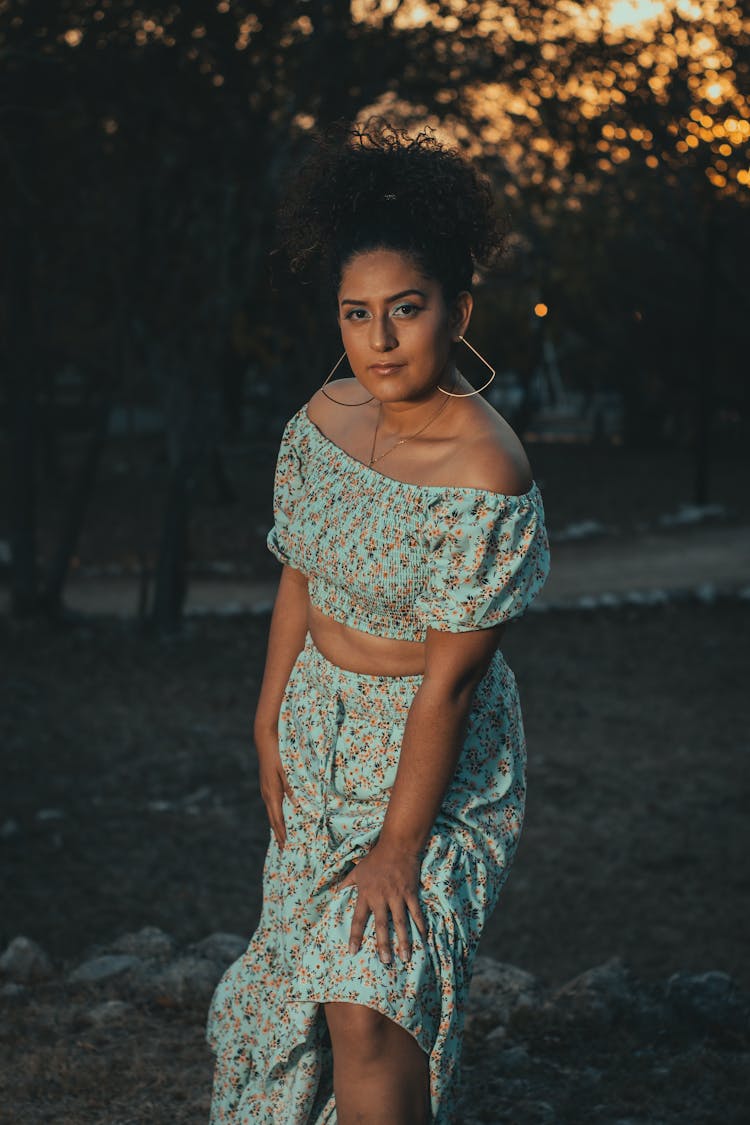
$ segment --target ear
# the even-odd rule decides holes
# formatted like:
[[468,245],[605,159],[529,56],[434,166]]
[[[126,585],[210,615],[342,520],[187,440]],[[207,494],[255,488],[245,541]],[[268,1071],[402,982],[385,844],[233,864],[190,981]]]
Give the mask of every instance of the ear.
[[473,295],[468,291],[462,291],[456,297],[451,307],[450,318],[451,331],[455,338],[464,335],[468,328],[473,309]]

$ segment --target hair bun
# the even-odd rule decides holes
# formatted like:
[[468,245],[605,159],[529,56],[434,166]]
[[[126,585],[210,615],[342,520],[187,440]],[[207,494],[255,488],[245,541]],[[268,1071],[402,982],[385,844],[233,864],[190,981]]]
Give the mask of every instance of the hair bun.
[[491,185],[459,151],[440,144],[426,128],[413,137],[377,115],[358,125],[337,122],[315,138],[314,147],[289,185],[280,210],[280,235],[292,270],[299,273],[323,267],[338,286],[342,268],[353,254],[385,245],[412,254],[425,270],[440,280],[447,294],[470,288],[475,266],[489,266],[505,246],[506,233],[498,221]]

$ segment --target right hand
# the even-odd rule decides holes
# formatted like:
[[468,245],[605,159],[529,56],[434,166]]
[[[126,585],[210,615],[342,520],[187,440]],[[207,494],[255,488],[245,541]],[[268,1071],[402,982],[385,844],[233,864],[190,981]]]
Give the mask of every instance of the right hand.
[[294,797],[281,762],[277,736],[268,735],[259,740],[256,736],[256,745],[259,763],[259,774],[261,795],[265,805],[270,825],[280,849],[283,850],[286,842],[286,828],[282,808],[284,794],[294,804]]

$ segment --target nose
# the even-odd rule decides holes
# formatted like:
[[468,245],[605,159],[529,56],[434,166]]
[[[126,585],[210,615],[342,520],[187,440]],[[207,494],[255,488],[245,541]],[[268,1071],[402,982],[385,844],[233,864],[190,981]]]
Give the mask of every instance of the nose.
[[386,312],[381,315],[374,315],[371,322],[370,341],[373,350],[380,352],[387,352],[398,346],[398,339],[391,320]]

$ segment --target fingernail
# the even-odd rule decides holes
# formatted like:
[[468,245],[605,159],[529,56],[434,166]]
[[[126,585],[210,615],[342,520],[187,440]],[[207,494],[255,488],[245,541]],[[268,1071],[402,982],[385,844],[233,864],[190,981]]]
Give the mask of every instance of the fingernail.
[[350,941],[348,949],[350,955],[353,955],[357,952],[357,948],[355,943]]
[[403,962],[404,961],[408,961],[410,954],[408,948],[403,948],[398,951]]
[[386,964],[390,964],[391,959],[389,954],[383,953],[380,954],[382,963]]

